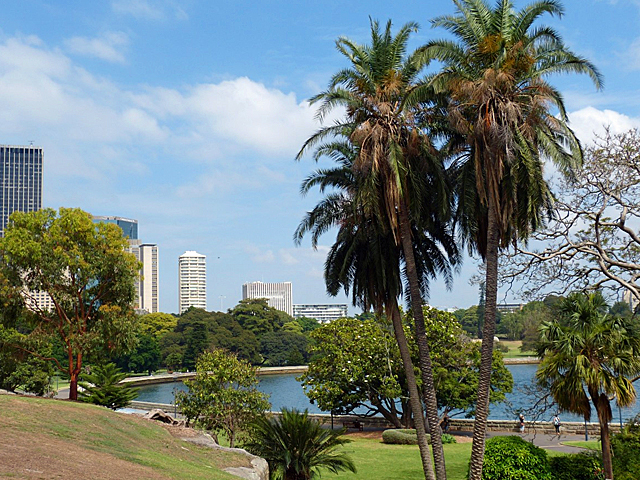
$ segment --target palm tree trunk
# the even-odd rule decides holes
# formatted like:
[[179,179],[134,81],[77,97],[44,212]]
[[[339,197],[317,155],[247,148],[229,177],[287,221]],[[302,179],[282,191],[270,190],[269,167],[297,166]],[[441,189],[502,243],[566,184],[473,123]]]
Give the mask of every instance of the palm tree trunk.
[[496,320],[497,286],[499,243],[499,232],[496,212],[497,206],[490,194],[488,202],[488,221],[487,238],[485,294],[485,311],[481,352],[481,362],[479,376],[478,394],[474,427],[469,480],[481,480],[485,447],[485,441],[489,404],[493,350]]
[[411,234],[410,222],[406,205],[402,203],[399,210],[400,218],[400,234],[405,261],[407,278],[409,283],[410,297],[416,333],[416,341],[419,353],[419,360],[423,383],[423,394],[433,453],[437,480],[447,480],[446,469],[437,404],[429,346],[427,341],[422,302]]
[[590,389],[589,392],[597,412],[600,429],[600,434],[602,457],[605,480],[613,480],[613,473],[612,458],[609,427],[609,423],[611,416],[611,408],[608,398],[603,394],[599,395],[596,389]]
[[397,302],[395,298],[387,303],[387,315],[391,318],[397,343],[399,348],[404,368],[408,386],[410,403],[413,414],[418,443],[423,467],[425,478],[429,480],[435,480],[434,471],[431,458],[431,453],[426,438],[426,434],[423,411],[420,398],[417,387],[414,369],[406,337],[404,333],[401,317]]

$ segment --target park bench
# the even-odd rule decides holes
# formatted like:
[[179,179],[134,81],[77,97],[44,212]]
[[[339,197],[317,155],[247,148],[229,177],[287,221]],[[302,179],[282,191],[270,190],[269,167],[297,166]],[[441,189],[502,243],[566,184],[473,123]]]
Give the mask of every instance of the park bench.
[[354,429],[358,429],[359,431],[363,431],[364,425],[363,423],[357,420],[353,421],[343,421],[342,423],[343,427],[348,429],[350,428]]

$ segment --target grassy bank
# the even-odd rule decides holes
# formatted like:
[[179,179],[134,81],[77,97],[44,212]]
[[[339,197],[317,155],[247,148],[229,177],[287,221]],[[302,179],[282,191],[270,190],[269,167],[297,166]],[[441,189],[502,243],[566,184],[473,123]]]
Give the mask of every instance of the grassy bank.
[[0,399],[0,409],[3,419],[0,425],[0,477],[15,478],[33,478],[154,479],[188,478],[193,479],[230,479],[237,478],[220,470],[225,467],[249,465],[246,457],[235,453],[223,452],[187,443],[173,435],[162,425],[132,416],[113,412],[101,407],[64,401],[2,395]]

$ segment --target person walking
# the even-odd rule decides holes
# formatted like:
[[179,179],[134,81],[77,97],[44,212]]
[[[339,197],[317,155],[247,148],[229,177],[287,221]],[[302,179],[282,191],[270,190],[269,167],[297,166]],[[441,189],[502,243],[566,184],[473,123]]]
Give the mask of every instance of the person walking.
[[560,436],[560,428],[561,424],[558,413],[556,413],[552,420],[555,430],[556,435]]
[[525,431],[525,418],[523,414],[521,412],[519,415],[519,419],[520,433],[524,433]]

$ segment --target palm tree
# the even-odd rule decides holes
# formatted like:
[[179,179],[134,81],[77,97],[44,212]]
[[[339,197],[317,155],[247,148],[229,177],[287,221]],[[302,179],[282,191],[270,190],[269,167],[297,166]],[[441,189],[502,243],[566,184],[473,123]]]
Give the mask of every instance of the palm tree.
[[78,383],[82,390],[78,395],[79,399],[86,402],[108,407],[114,410],[128,406],[138,395],[138,389],[121,382],[126,378],[127,374],[122,372],[114,363],[108,363],[102,366],[100,365],[93,366],[90,374],[86,373],[81,375],[82,381]]
[[565,321],[561,322],[556,320],[543,323],[540,328],[541,336],[538,352],[542,360],[536,375],[541,386],[548,389],[560,408],[581,415],[589,422],[591,414],[590,399],[595,409],[600,427],[600,435],[605,478],[613,479],[609,426],[612,416],[610,398],[615,397],[619,406],[628,406],[636,400],[636,393],[632,381],[640,372],[640,326],[634,321],[606,314],[607,304],[600,293],[585,294],[574,293],[562,301],[559,310]]
[[486,278],[485,320],[483,329],[482,362],[471,460],[470,479],[481,479],[490,384],[491,364],[495,328],[498,263],[499,251],[508,247],[510,243],[524,240],[543,223],[552,206],[552,197],[543,176],[543,161],[549,157],[565,175],[581,164],[582,152],[578,140],[567,125],[567,117],[561,94],[546,81],[546,77],[555,73],[586,73],[599,88],[601,77],[592,64],[567,49],[557,32],[548,27],[533,27],[542,14],[562,15],[563,7],[555,0],[536,1],[516,12],[511,0],[498,0],[493,9],[483,0],[453,0],[457,10],[455,15],[439,17],[432,21],[433,25],[443,27],[453,34],[455,41],[443,40],[430,42],[423,48],[427,55],[443,62],[442,71],[434,75],[429,82],[436,90],[449,96],[449,119],[451,127],[459,135],[458,142],[451,142],[453,158],[451,169],[456,179],[457,217],[463,235],[471,251],[479,254],[485,262]]
[[324,428],[316,421],[310,418],[306,410],[301,413],[296,410],[283,409],[280,417],[269,418],[265,416],[258,417],[251,426],[251,439],[243,445],[248,451],[267,460],[272,480],[304,480],[316,478],[323,468],[333,473],[347,470],[356,473],[356,468],[353,462],[346,454],[338,452],[338,448],[351,441],[342,437],[343,431],[336,431]]
[[[393,37],[389,21],[382,33],[377,22],[371,21],[371,45],[360,45],[341,37],[337,42],[337,49],[350,60],[351,66],[332,76],[328,89],[312,98],[311,104],[320,102],[318,113],[320,120],[337,106],[345,109],[345,117],[333,125],[322,128],[305,143],[297,158],[327,138],[346,134],[357,149],[352,171],[359,178],[354,200],[367,220],[376,224],[377,231],[390,235],[401,254],[408,286],[407,292],[414,317],[428,424],[432,436],[437,479],[445,479],[446,475],[431,364],[422,311],[423,298],[428,292],[428,280],[436,271],[450,276],[449,261],[455,261],[457,252],[453,244],[442,240],[449,237],[446,219],[449,212],[448,195],[443,168],[436,151],[420,124],[423,117],[423,108],[432,98],[432,90],[417,79],[428,62],[421,51],[406,54],[409,35],[418,28],[416,23],[407,23]],[[444,263],[434,264],[434,270],[421,270],[414,248],[418,239],[414,238],[417,229],[428,232],[439,248],[444,248],[448,256]]]
[[[330,250],[325,263],[325,278],[328,294],[336,296],[342,288],[348,295],[351,290],[353,303],[367,311],[372,308],[379,314],[385,312],[392,322],[408,384],[410,405],[412,410],[425,478],[435,479],[426,433],[423,411],[408,343],[404,331],[397,298],[402,294],[402,282],[400,269],[401,251],[391,235],[376,222],[377,218],[368,218],[363,209],[355,200],[358,190],[358,178],[353,169],[353,165],[358,151],[347,139],[330,142],[319,146],[314,153],[316,161],[324,155],[333,159],[338,165],[334,168],[317,170],[303,182],[301,191],[305,195],[313,186],[318,186],[323,193],[326,188],[337,189],[327,195],[312,211],[308,212],[296,231],[294,239],[298,244],[307,232],[311,232],[312,245],[315,249],[320,236],[332,227],[338,227],[335,243]],[[435,251],[433,257],[437,258],[439,252]]]

